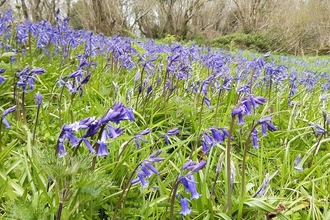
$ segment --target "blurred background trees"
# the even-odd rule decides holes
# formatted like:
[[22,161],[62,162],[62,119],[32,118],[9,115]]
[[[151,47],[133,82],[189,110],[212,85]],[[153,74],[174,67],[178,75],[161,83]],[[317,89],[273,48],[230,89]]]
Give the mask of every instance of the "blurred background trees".
[[264,50],[269,50],[299,54],[304,53],[327,53],[330,49],[330,5],[328,0],[196,0],[0,0],[0,11],[3,12],[7,9],[12,9],[19,19],[30,19],[36,22],[45,19],[51,22],[55,22],[56,9],[60,7],[60,16],[65,17],[70,17],[70,24],[74,27],[80,29],[90,29],[98,33],[102,32],[106,35],[121,34],[120,35],[153,38],[163,38],[167,36],[171,36],[178,40],[190,40],[212,46]]

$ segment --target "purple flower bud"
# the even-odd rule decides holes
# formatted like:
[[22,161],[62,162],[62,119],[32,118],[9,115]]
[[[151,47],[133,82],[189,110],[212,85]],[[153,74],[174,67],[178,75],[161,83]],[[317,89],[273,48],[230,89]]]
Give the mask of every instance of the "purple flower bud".
[[261,127],[262,125],[262,136],[266,136],[267,135],[266,130],[267,132],[267,124],[266,123],[262,123]]
[[211,128],[212,135],[214,139],[218,142],[223,142],[224,140],[223,134],[222,136],[218,129]]
[[189,161],[185,163],[182,167],[182,170],[188,169],[192,169],[197,163],[191,160],[189,160]]
[[136,146],[138,150],[141,149],[141,148],[138,137],[134,137],[134,139]]
[[191,195],[191,199],[197,199],[201,196],[197,191],[196,187],[196,183],[193,175],[189,175],[187,178],[187,182],[188,186],[187,191],[189,191]]
[[265,177],[262,183],[256,192],[252,197],[255,198],[256,196],[260,196],[264,195],[264,194],[266,191],[266,187],[269,185],[270,181],[269,177],[269,173],[266,173]]
[[151,129],[149,128],[148,128],[144,130],[137,134],[140,135],[146,135],[150,133]]
[[279,130],[272,124],[270,123],[267,123],[267,129],[272,132],[275,131]]
[[179,133],[180,130],[178,128],[174,128],[170,130],[165,134],[168,136],[173,136]]
[[73,147],[79,146],[77,145],[80,143],[80,139],[74,136],[73,133],[72,133],[68,131],[67,132],[66,130],[65,135],[69,140]]
[[239,119],[238,124],[243,125],[245,123],[243,119],[243,115],[244,114],[240,113],[238,115],[238,121]]
[[246,100],[242,103],[243,105],[244,111],[246,115],[250,115],[251,113],[251,103],[247,100]]
[[14,112],[16,110],[16,106],[17,105],[13,106],[7,109],[2,113],[2,117],[4,117],[10,113]]
[[10,126],[9,123],[7,119],[3,117],[2,120],[3,124],[4,124],[6,129],[8,129],[12,127]]
[[204,95],[203,100],[208,108],[209,106],[210,108],[210,100],[205,96]]
[[301,154],[298,154],[295,159],[294,162],[294,169],[295,169],[301,172],[303,171],[303,168],[298,166],[301,161]]
[[206,161],[202,160],[201,162],[194,166],[192,170],[190,171],[194,172],[197,172],[204,168],[206,164]]
[[243,110],[242,108],[237,108],[233,110],[232,113],[232,117],[233,119],[236,115],[241,114],[242,114]]
[[272,117],[270,116],[268,117],[262,118],[258,120],[258,124],[261,124],[266,122],[270,122],[272,119]]
[[149,158],[155,158],[161,154],[162,152],[162,150],[159,150],[155,152],[156,153],[151,154]]
[[6,79],[6,78],[0,75],[0,85],[3,84]]
[[36,67],[38,68],[34,68],[30,71],[31,75],[33,73],[38,74],[42,74],[46,72],[43,68],[42,68]]
[[36,99],[38,107],[39,109],[42,103],[42,96],[38,91],[35,96],[35,101]]
[[266,101],[267,100],[263,97],[260,96],[256,97],[255,98],[255,102],[260,105],[263,105]]

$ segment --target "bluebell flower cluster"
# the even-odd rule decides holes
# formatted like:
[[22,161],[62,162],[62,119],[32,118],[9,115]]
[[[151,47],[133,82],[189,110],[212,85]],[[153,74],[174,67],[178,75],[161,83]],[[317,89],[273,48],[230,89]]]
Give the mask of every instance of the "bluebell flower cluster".
[[260,105],[263,105],[266,101],[266,99],[265,98],[260,96],[256,97],[253,96],[253,95],[250,95],[243,97],[239,102],[237,106],[232,112],[232,117],[234,118],[237,114],[238,120],[238,124],[244,124],[243,116],[246,115],[250,115],[252,110],[257,108],[259,104]]
[[42,68],[36,68],[30,69],[29,65],[28,67],[27,65],[23,70],[15,72],[17,73],[18,79],[17,86],[22,88],[23,92],[25,93],[27,92],[27,88],[28,86],[30,90],[33,90],[35,85],[36,75],[39,75],[45,73],[45,70]]
[[87,61],[88,56],[81,56],[79,64],[76,70],[72,73],[59,79],[58,82],[59,87],[65,86],[71,94],[75,94],[79,92],[80,94],[80,98],[83,94],[83,88],[82,90],[83,85],[87,84],[89,81],[91,77],[92,73],[88,71],[88,68],[96,65],[95,63]]
[[320,136],[324,134],[325,133],[325,129],[319,124],[315,123],[317,124],[309,123],[309,125],[315,134],[315,135]]
[[169,138],[170,136],[174,136],[178,134],[180,131],[178,128],[175,128],[171,129],[167,132],[164,134],[164,138],[167,145],[170,145],[171,144]]
[[[104,115],[103,117],[97,119],[94,117],[89,117],[71,124],[63,126],[57,143],[57,152],[60,157],[64,157],[67,153],[65,149],[64,144],[67,140],[71,145],[73,147],[77,147],[83,142],[91,153],[96,153],[97,156],[107,156],[109,152],[108,151],[108,143],[107,138],[114,139],[123,134],[123,129],[118,127],[119,128],[115,128],[110,124],[113,123],[118,124],[122,121],[126,120],[133,121],[135,120],[134,115],[132,109],[126,107],[121,103],[115,103]],[[92,138],[96,133],[100,134],[96,142],[93,147],[91,143]],[[80,130],[87,130],[79,139],[75,134]]]
[[251,133],[253,145],[253,148],[260,148],[259,143],[258,135],[258,131],[256,127],[256,126],[260,125],[261,127],[262,132],[262,136],[266,136],[267,135],[267,131],[273,132],[278,130],[272,123],[272,119],[269,115],[269,117],[267,117],[259,119],[256,125],[253,129]]
[[147,187],[149,183],[146,179],[147,177],[148,179],[153,175],[151,174],[155,174],[158,175],[159,173],[157,169],[152,165],[152,163],[156,163],[165,160],[165,158],[158,158],[158,157],[162,152],[163,151],[159,150],[149,156],[150,157],[140,162],[137,170],[139,170],[137,174],[138,176],[138,178],[132,180],[130,184],[134,184],[140,182],[142,188]]
[[209,152],[211,148],[215,146],[216,144],[224,142],[226,137],[230,136],[229,135],[228,131],[224,128],[218,128],[212,127],[201,133],[200,137],[202,145],[202,149],[203,153],[205,153]]
[[[185,189],[185,191],[189,192],[191,196],[189,200],[201,198],[199,197],[201,196],[197,191],[196,182],[193,174],[199,171],[205,167],[207,162],[203,160],[199,162],[195,162],[191,160],[187,161],[182,167],[181,172],[187,171],[185,175],[180,174],[177,181],[183,185]],[[191,209],[189,207],[188,201],[185,197],[181,196],[183,197],[180,200],[181,209],[180,214],[184,215],[185,216],[191,213]],[[179,196],[178,194],[177,197]]]

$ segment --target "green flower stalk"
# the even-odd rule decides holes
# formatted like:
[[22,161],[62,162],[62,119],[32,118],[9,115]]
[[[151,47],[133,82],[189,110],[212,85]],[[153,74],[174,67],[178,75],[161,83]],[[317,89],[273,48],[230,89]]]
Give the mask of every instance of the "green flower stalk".
[[34,122],[33,138],[32,144],[34,145],[35,144],[36,130],[38,122],[40,110],[42,102],[42,96],[38,91],[37,94],[36,93],[35,98],[37,102],[37,113],[35,123]]

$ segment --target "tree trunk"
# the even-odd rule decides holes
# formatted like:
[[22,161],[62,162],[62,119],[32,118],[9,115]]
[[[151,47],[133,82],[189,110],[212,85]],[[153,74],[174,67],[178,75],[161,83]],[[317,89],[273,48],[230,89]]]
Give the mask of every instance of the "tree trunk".
[[28,12],[27,4],[26,6],[25,0],[21,0],[22,8],[24,19],[29,19]]

